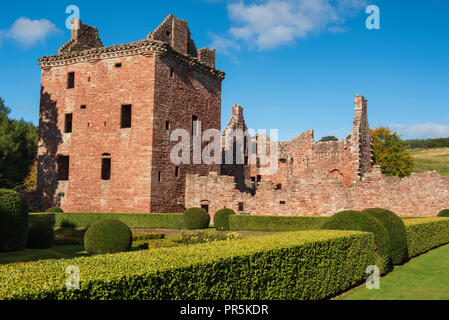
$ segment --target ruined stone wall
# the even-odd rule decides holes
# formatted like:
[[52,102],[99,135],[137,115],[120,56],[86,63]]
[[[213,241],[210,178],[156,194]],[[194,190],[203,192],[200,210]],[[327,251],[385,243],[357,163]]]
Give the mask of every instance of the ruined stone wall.
[[279,162],[276,174],[269,176],[264,176],[264,178],[271,178],[275,184],[287,185],[290,176],[298,176],[310,173],[322,176],[332,176],[341,181],[344,186],[348,186],[357,181],[358,177],[357,157],[351,153],[351,143],[348,139],[337,141],[314,142],[313,131],[309,130],[289,142],[282,142],[279,150]]
[[[202,163],[193,163],[193,146],[191,141],[190,147],[191,153],[191,164],[174,165],[170,159],[170,151],[178,142],[170,142],[170,132],[175,129],[186,129],[191,135],[192,125],[192,116],[196,116],[201,124],[201,132],[210,129],[221,130],[221,80],[206,73],[200,72],[169,58],[156,57],[156,81],[154,119],[154,143],[152,148],[154,156],[152,166],[152,187],[151,212],[180,212],[184,210],[185,175],[189,173],[195,173],[206,175],[211,171],[219,172],[219,165],[206,165]],[[179,170],[178,177],[174,174],[177,166]],[[203,141],[201,151],[207,143]],[[167,120],[169,128],[167,131]]]
[[[43,206],[60,205],[64,211],[77,212],[148,212],[150,208],[151,163],[152,159],[152,108],[154,104],[154,92],[155,58],[150,56],[138,55],[76,63],[59,67],[45,68],[42,72],[42,86],[40,120],[40,135],[38,157],[38,189],[42,191],[45,201]],[[69,181],[57,181],[57,155],[69,156]],[[120,128],[121,114],[121,105],[132,104],[132,128]],[[105,152],[111,155],[111,180],[101,180],[101,170],[102,156]],[[71,112],[73,116],[72,133],[64,133],[64,117]],[[75,88],[67,89],[67,72],[75,72]],[[117,68],[115,63],[121,63],[121,67]]]
[[[369,132],[369,127],[367,113],[367,101],[363,96],[356,95],[355,104],[355,111],[353,123],[353,128],[349,137],[343,140],[335,141],[315,141],[313,130],[307,130],[291,141],[285,142],[279,142],[278,147],[279,168],[274,175],[261,175],[257,165],[251,165],[249,169],[251,176],[260,175],[264,178],[268,178],[272,180],[275,185],[283,186],[288,183],[288,178],[312,173],[319,176],[332,176],[342,183],[343,186],[348,186],[360,180],[364,174],[370,172],[372,165],[372,161],[371,138]],[[267,150],[269,153],[269,139],[267,139]]]
[[[241,192],[234,188],[233,178],[214,174],[202,177],[194,175],[187,177],[186,196],[186,207],[198,206],[201,200],[209,200],[209,211],[212,217],[217,210],[225,207],[233,209],[236,213],[245,213],[261,215],[296,216],[329,216],[342,210],[361,210],[372,207],[379,207],[391,210],[401,216],[436,216],[439,211],[449,206],[449,177],[443,177],[434,172],[415,174],[402,179],[395,177],[384,177],[377,168],[373,172],[366,174],[364,179],[349,187],[345,187],[336,179],[332,177],[323,178],[312,174],[291,178],[287,187],[280,190],[274,190],[272,181],[263,178],[255,195]],[[243,207],[243,211],[239,211],[239,202]]]

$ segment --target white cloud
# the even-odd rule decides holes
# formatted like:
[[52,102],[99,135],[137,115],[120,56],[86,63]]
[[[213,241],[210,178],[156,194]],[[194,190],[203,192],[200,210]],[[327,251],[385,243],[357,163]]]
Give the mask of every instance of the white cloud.
[[44,41],[46,37],[58,31],[59,31],[53,23],[46,19],[32,20],[26,17],[21,17],[14,22],[10,29],[6,30],[0,30],[0,38],[7,38],[12,39],[18,42],[27,47],[35,45],[39,41]]
[[397,132],[402,136],[408,138],[434,138],[449,137],[449,125],[433,123],[426,123],[424,124],[412,124],[408,125],[394,124],[390,125],[389,128]]
[[240,50],[240,45],[235,42],[228,37],[226,37],[212,33],[210,33],[210,35],[213,39],[212,43],[211,43],[210,47],[214,48],[220,51],[224,54],[228,54],[230,49],[236,50]]
[[328,30],[332,32],[342,32],[346,31],[343,25],[347,17],[353,14],[355,9],[359,9],[366,4],[365,0],[265,0],[255,3],[246,5],[242,2],[228,4],[228,13],[233,26],[229,29],[229,34],[237,40],[243,40],[260,50],[272,49],[292,42],[299,38],[304,38],[313,33],[317,33]]
[[211,48],[215,48],[220,54],[223,54],[229,56],[235,63],[239,63],[237,57],[232,53],[239,50],[240,50],[240,45],[228,37],[226,37],[212,33],[208,33],[213,39],[212,43],[208,46]]

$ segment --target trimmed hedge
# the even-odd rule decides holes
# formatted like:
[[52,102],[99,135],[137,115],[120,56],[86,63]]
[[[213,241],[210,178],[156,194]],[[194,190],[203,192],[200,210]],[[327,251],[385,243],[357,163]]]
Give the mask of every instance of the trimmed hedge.
[[202,208],[193,207],[188,209],[183,213],[184,224],[189,230],[204,229],[208,228],[210,223],[210,216],[206,210]]
[[441,210],[438,214],[437,216],[440,217],[449,217],[449,209],[443,209],[445,210]]
[[224,231],[228,231],[229,229],[229,216],[232,215],[236,215],[236,214],[232,209],[226,208],[224,208],[217,211],[214,216],[214,226],[217,230]]
[[[87,299],[124,300],[135,299],[150,300],[173,299],[181,300],[214,299],[236,300],[243,299],[263,300],[284,299],[321,299],[328,298],[363,282],[367,276],[365,272],[367,266],[373,264],[374,244],[373,234],[349,231],[321,231],[317,230],[282,233],[225,242],[206,243],[184,247],[163,248],[89,257],[83,257],[67,260],[40,261],[23,264],[9,264],[0,266],[0,299],[68,299],[79,300]],[[80,290],[69,290],[65,287],[67,275],[65,271],[68,265],[75,265],[80,269]]]
[[377,246],[375,260],[375,264],[379,267],[381,274],[386,274],[392,270],[391,255],[391,250],[390,239],[387,230],[379,220],[366,213],[352,210],[346,210],[335,214],[327,221],[322,225],[321,229],[326,230],[354,230],[374,233],[375,242]]
[[[128,225],[131,228],[154,229],[152,228],[171,229],[185,229],[182,213],[60,213],[52,215],[55,220],[55,226],[59,227],[64,221],[72,224],[79,228],[86,228],[99,221],[106,219],[116,219],[121,221]],[[40,213],[34,214],[34,212],[31,216],[45,217],[47,215],[51,215],[48,213]]]
[[15,191],[7,189],[0,189],[0,252],[18,251],[25,249],[28,232],[28,206],[21,194]]
[[129,251],[133,243],[132,233],[129,227],[124,223],[119,220],[107,219],[96,223],[89,227],[84,236],[84,245],[85,249],[88,253],[99,254]]
[[42,220],[46,221],[53,227],[55,227],[56,222],[55,215],[54,213],[30,213],[29,216],[29,221],[30,225],[34,222],[38,220]]
[[37,219],[31,223],[28,233],[27,243],[26,248],[44,249],[51,248],[55,236],[53,228],[50,223],[43,219]]
[[408,251],[410,257],[414,257],[440,246],[449,243],[449,218],[420,218],[418,219],[408,219],[404,221],[406,227]]
[[398,265],[405,263],[408,259],[407,239],[407,235],[405,225],[402,219],[393,212],[389,210],[378,208],[372,208],[361,211],[368,214],[379,220],[387,230],[390,239],[391,251],[391,256],[393,264]]
[[48,209],[44,212],[51,213],[62,213],[64,212],[61,208],[57,207],[52,207]]
[[316,217],[294,216],[273,216],[251,215],[232,215],[228,216],[229,222],[229,231],[290,231],[313,230],[319,230],[324,223],[330,218],[328,217]]

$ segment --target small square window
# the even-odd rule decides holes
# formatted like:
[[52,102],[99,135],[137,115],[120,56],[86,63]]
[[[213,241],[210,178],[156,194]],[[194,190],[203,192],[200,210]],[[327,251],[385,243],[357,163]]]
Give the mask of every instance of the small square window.
[[121,68],[122,67],[122,63],[116,63],[115,66],[117,68]]
[[85,105],[81,105],[80,107],[81,109],[85,109],[88,107]]

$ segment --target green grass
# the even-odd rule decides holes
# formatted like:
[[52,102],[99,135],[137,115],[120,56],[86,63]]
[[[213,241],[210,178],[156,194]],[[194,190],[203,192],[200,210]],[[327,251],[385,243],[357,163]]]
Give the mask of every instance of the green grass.
[[414,172],[420,173],[422,172],[435,170],[441,174],[445,176],[449,176],[449,148],[436,148],[434,149],[417,149],[411,150],[411,154],[412,154],[415,160],[415,167]]
[[48,249],[27,249],[22,251],[5,253],[0,253],[0,264],[4,264],[18,262],[25,262],[41,260],[54,259],[74,258],[89,255],[84,251],[84,247],[81,245],[63,245],[59,246],[54,246]]
[[380,290],[368,290],[365,285],[355,289],[344,295],[336,298],[346,300],[449,300],[449,266],[449,245],[446,245],[413,259],[409,262],[402,266],[396,266],[393,272],[380,279]]

